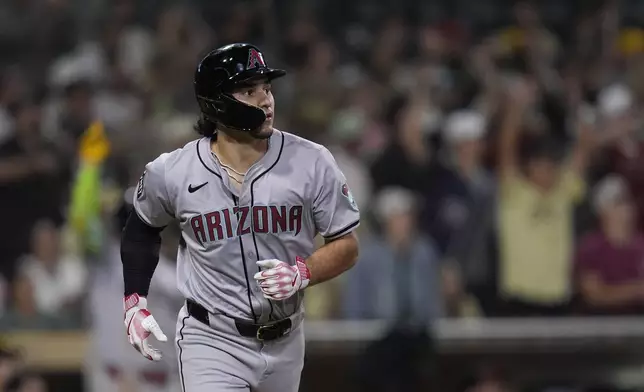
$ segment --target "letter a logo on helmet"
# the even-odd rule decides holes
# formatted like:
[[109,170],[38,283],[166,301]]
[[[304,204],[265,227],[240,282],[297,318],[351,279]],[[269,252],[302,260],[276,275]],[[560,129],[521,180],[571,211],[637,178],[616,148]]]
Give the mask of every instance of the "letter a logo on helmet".
[[265,67],[265,63],[262,56],[256,49],[250,47],[248,57],[247,69],[250,69],[258,67]]

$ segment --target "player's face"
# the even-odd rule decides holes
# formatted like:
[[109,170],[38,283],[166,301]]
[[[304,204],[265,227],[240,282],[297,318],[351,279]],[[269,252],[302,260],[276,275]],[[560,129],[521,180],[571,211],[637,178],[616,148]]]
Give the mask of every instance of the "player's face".
[[252,131],[253,137],[264,139],[270,137],[273,131],[274,99],[271,89],[272,87],[270,82],[264,78],[256,81],[250,82],[246,85],[237,89],[233,92],[233,96],[238,100],[244,103],[258,107],[263,110],[266,115],[266,119],[262,126],[256,130]]

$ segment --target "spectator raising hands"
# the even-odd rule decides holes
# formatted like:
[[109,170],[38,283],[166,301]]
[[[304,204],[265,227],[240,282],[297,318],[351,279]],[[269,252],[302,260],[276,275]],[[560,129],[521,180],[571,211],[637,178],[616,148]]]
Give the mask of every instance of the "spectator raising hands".
[[503,313],[531,315],[566,314],[572,291],[570,277],[570,254],[573,247],[573,210],[575,205],[584,196],[585,188],[583,176],[591,145],[587,128],[582,130],[567,159],[562,159],[556,145],[542,137],[533,140],[524,162],[520,160],[519,141],[526,116],[536,102],[538,91],[533,82],[522,78],[509,92],[508,106],[502,126],[500,137],[500,180],[499,203],[500,245],[499,288],[504,301]]

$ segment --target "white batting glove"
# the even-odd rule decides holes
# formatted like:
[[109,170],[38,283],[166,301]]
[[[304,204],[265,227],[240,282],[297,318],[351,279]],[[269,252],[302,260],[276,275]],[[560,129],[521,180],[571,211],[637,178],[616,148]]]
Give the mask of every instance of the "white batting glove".
[[297,256],[296,261],[296,265],[292,266],[282,261],[274,259],[263,260],[257,261],[257,265],[263,270],[254,274],[254,278],[257,282],[263,294],[267,299],[274,300],[283,300],[289,298],[298,291],[307,287],[310,280],[310,272],[303,259]]
[[167,342],[167,337],[162,331],[157,322],[147,309],[147,299],[136,294],[132,294],[124,299],[124,305],[125,315],[124,320],[130,344],[145,357],[150,360],[157,361],[163,357],[160,351],[149,344],[149,336],[154,335],[157,340],[163,342]]

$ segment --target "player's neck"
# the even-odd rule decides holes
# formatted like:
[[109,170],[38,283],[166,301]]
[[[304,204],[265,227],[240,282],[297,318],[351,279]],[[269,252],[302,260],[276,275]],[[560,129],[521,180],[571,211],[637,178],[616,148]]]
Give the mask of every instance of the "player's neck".
[[244,173],[255,163],[264,156],[268,148],[268,139],[254,139],[240,140],[223,132],[218,132],[216,140],[212,140],[211,149],[223,163],[242,173]]

